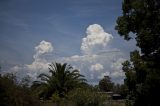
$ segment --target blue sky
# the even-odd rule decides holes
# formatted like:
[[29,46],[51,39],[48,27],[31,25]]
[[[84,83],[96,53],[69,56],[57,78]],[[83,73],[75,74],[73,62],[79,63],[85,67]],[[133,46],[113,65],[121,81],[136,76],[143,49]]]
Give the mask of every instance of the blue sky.
[[[110,75],[107,70],[111,70],[116,67],[109,67],[115,64],[129,58],[129,51],[136,49],[134,41],[127,42],[120,38],[116,31],[114,29],[116,22],[117,17],[121,15],[122,12],[121,9],[122,0],[1,0],[0,3],[0,61],[1,67],[6,71],[18,71],[20,76],[28,75],[30,72],[27,65],[34,65],[33,63],[38,61],[32,56],[35,56],[39,49],[35,49],[35,47],[42,47],[40,45],[46,45],[51,44],[54,50],[47,51],[40,57],[44,59],[40,64],[45,62],[50,63],[51,61],[66,62],[73,64],[74,67],[80,69],[80,72],[84,74],[91,83],[96,83],[100,77],[95,76],[101,76],[106,74]],[[106,56],[104,60],[99,60],[100,58],[88,62],[89,60],[82,61],[83,57],[88,56],[98,55],[100,56],[104,55],[104,52],[101,54],[94,53],[88,54],[84,54],[82,48],[82,43],[87,43],[82,40],[84,38],[88,39],[87,28],[93,25],[94,28],[103,29],[105,33],[112,34],[113,38],[108,44],[108,41],[104,42],[105,46],[103,44],[103,51],[105,51],[105,56]],[[113,53],[107,53],[106,51],[119,51],[113,57],[110,61],[106,61],[108,57],[112,57]],[[125,77],[122,75],[118,77],[111,76],[115,82],[120,79],[122,79]],[[101,50],[97,48],[103,43],[100,43],[93,46],[94,50]],[[97,71],[92,69],[100,66],[99,70],[104,70],[102,71]],[[72,60],[74,56],[77,56],[78,60]],[[108,63],[108,67],[104,66]],[[47,72],[45,71],[38,71],[41,72]],[[36,71],[32,73],[37,73]],[[24,70],[23,72],[20,70]]]

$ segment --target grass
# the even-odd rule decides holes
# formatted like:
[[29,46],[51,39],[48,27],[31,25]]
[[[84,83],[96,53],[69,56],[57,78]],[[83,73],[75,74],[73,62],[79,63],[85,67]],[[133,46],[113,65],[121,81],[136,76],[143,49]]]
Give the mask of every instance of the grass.
[[[102,105],[100,106],[125,106],[125,101],[123,100],[108,100]],[[57,106],[56,103],[50,102],[49,101],[47,102],[48,101],[41,103],[41,106]],[[58,106],[75,106],[75,104],[70,102],[68,103],[62,103]]]
[[123,100],[107,100],[109,101],[105,102],[103,106],[125,106],[125,101]]

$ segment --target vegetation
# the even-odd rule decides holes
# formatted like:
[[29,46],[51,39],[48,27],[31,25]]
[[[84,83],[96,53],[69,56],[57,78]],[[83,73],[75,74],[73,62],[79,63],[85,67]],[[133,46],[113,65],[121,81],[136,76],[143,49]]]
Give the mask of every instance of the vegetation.
[[84,76],[80,74],[79,75],[79,71],[72,68],[70,65],[57,63],[53,63],[48,66],[50,66],[49,69],[50,75],[44,74],[43,73],[38,76],[41,80],[39,81],[35,81],[31,87],[35,93],[38,93],[39,97],[44,99],[45,100],[49,100],[53,102],[57,103],[57,105],[63,106],[67,104],[70,106],[70,105],[77,106],[99,106],[103,104],[107,99],[107,95],[101,94],[99,94],[96,88],[87,84],[85,81],[87,81],[83,78]]
[[128,90],[127,86],[125,85],[127,84],[123,84],[119,85],[121,84],[118,84],[114,85],[112,92],[113,90],[113,92],[121,95],[121,98],[126,99],[127,94]]
[[104,76],[104,78],[99,81],[98,89],[99,87],[98,91],[103,92],[113,92],[114,93],[122,95],[121,96],[121,98],[125,99],[127,95],[128,89],[126,85],[127,84],[115,84],[112,82],[110,77],[108,76]]
[[160,105],[159,98],[160,90],[159,92],[160,86],[160,29],[159,31],[160,25],[160,1],[158,0],[124,0],[123,3],[122,7],[123,11],[123,15],[119,17],[118,16],[116,29],[117,29],[119,34],[125,38],[123,39],[130,40],[134,35],[137,42],[137,46],[140,48],[140,51],[136,50],[130,53],[130,60],[127,61],[123,63],[123,69],[125,73],[126,77],[125,82],[129,90],[128,91],[128,96],[126,104],[128,106],[151,106]]
[[80,87],[81,85],[81,84],[85,83],[86,80],[83,78],[84,76],[80,74],[79,75],[79,71],[72,68],[74,67],[71,66],[66,64],[55,63],[53,63],[48,66],[50,66],[49,69],[50,75],[46,74],[43,73],[38,76],[41,80],[39,81],[35,81],[33,85],[32,84],[32,88],[34,88],[38,89],[40,98],[41,96],[44,99],[54,98],[52,97],[56,95],[53,95],[54,93],[59,96],[57,97],[64,98],[69,91],[77,87]]
[[76,106],[101,106],[107,99],[107,95],[101,94],[94,90],[95,89],[87,88],[79,88],[74,90],[70,92],[69,91],[68,97],[67,95],[68,100],[72,101]]
[[99,87],[100,91],[105,92],[113,91],[113,87],[114,83],[111,82],[111,78],[108,76],[104,76],[104,78],[99,81]]
[[[99,81],[99,85],[93,87],[86,83],[84,76],[80,74],[78,70],[67,64],[53,63],[49,65],[49,74],[42,73],[38,76],[39,80],[34,82],[30,87],[30,79],[31,78],[27,77],[18,82],[16,75],[11,73],[5,74],[0,74],[0,106],[39,106],[41,101],[48,101],[56,103],[61,106],[66,105],[66,102],[69,103],[69,106],[73,105],[82,106],[102,106],[105,102],[107,105],[111,103],[105,100],[111,99],[105,94],[102,92],[112,92],[120,94],[124,98],[126,98],[126,106],[159,106],[160,104],[159,100],[160,96],[160,0],[123,0],[122,7],[123,14],[117,20],[117,24],[115,28],[118,32],[120,36],[124,37],[125,41],[126,40],[136,39],[136,46],[140,49],[130,52],[130,60],[125,61],[122,68],[125,73],[126,78],[124,80],[124,84],[120,85],[114,85],[109,76],[105,76],[104,78]],[[114,106],[123,105],[123,103],[121,104],[114,103],[114,99],[112,102]],[[0,69],[1,72],[1,66]]]
[[0,106],[36,106],[34,105],[38,106],[39,105],[38,98],[36,98],[36,97],[32,95],[32,93],[28,87],[26,86],[28,85],[24,85],[24,83],[19,82],[16,80],[16,76],[13,74],[6,74],[2,76],[0,73],[0,99],[1,97],[0,102]]
[[[49,65],[49,70],[50,74],[46,74],[42,73],[37,77],[41,79],[37,81],[34,81],[32,85],[30,87],[30,77],[28,76],[24,78],[20,81],[17,81],[16,75],[12,74],[8,74],[0,75],[0,97],[2,98],[0,101],[0,105],[3,106],[33,106],[37,106],[41,105],[44,106],[50,104],[48,105],[52,105],[67,106],[65,105],[72,106],[101,106],[105,105],[105,102],[110,99],[109,95],[105,94],[107,93],[101,93],[105,90],[102,89],[100,90],[99,87],[105,85],[105,86],[101,88],[107,89],[109,88],[111,92],[112,91],[114,90],[115,86],[113,87],[114,84],[111,81],[109,77],[105,77],[101,80],[100,81],[100,86],[96,85],[97,86],[94,86],[87,84],[85,79],[83,75],[79,74],[79,71],[75,69],[74,70],[72,66],[66,64],[54,63],[53,63]],[[117,92],[119,92],[121,87],[117,87]],[[111,84],[113,88],[111,88],[109,84]],[[99,92],[99,90],[102,91],[102,92]],[[116,104],[115,102],[112,103]]]

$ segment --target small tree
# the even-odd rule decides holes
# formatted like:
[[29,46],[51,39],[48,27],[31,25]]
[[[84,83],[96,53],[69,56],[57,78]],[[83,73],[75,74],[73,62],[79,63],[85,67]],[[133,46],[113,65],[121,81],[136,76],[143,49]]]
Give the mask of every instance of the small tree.
[[103,79],[99,81],[99,87],[100,91],[106,92],[111,91],[112,91],[113,87],[113,83],[111,81],[109,76],[104,76],[104,78]]

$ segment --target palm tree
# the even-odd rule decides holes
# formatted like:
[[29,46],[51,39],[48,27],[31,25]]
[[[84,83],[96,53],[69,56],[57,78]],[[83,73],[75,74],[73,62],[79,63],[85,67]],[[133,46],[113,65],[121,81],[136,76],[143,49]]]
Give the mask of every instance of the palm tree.
[[34,82],[34,85],[37,85],[35,84],[42,86],[40,87],[44,89],[41,90],[41,95],[43,95],[43,97],[47,99],[47,98],[51,97],[54,92],[57,92],[60,98],[61,96],[61,98],[65,97],[65,94],[74,88],[79,87],[82,83],[86,81],[83,77],[84,77],[83,75],[79,74],[79,71],[75,69],[72,69],[74,68],[70,65],[65,64],[67,63],[62,64],[60,63],[52,63],[49,65],[49,69],[50,75],[42,73],[37,77],[41,79],[41,81],[38,81]]

